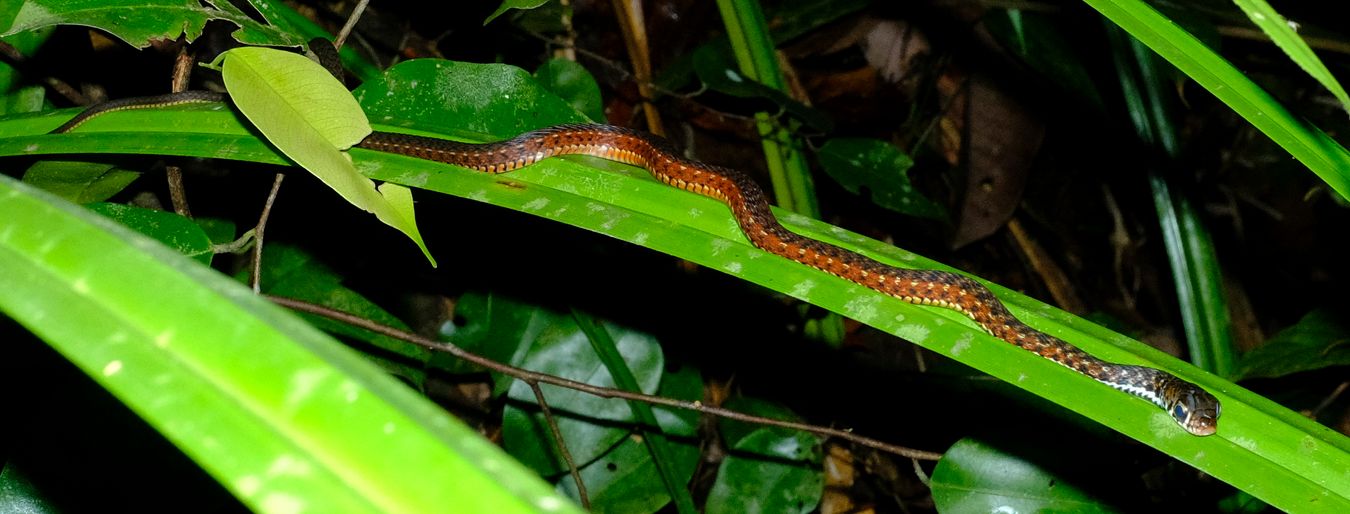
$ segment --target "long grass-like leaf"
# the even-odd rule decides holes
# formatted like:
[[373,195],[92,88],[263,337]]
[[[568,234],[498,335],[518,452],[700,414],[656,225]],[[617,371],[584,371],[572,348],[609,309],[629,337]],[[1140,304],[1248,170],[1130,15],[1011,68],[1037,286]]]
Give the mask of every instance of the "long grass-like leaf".
[[[749,245],[725,207],[713,200],[687,193],[647,179],[645,173],[628,167],[604,165],[595,160],[550,159],[505,176],[490,176],[432,162],[358,149],[351,152],[358,168],[372,178],[468,198],[578,226],[708,266],[837,312],[951,357],[1093,419],[1282,508],[1305,508],[1312,503],[1331,511],[1350,511],[1350,483],[1344,480],[1344,469],[1350,469],[1350,439],[1242,388],[1108,330],[991,283],[990,287],[1015,314],[1031,325],[1110,361],[1158,367],[1205,387],[1224,403],[1218,435],[1202,438],[1188,435],[1157,407],[1129,397],[1045,359],[991,338],[955,311],[909,304],[761,251]],[[166,110],[112,113],[92,122],[79,134],[43,135],[74,113],[0,120],[0,156],[84,153],[136,153],[199,156],[276,163],[285,162],[264,143],[254,138],[230,112]],[[904,267],[949,269],[939,263],[807,218],[779,212],[789,229]]]
[[1350,111],[1350,96],[1289,22],[1264,0],[1234,0],[1235,4],[1282,50],[1301,68],[1330,91],[1341,104],[1343,109]]
[[1141,0],[1083,0],[1157,53],[1222,101],[1304,164],[1344,199],[1350,199],[1350,152],[1318,129],[1293,116],[1282,105],[1206,45]]
[[[1147,174],[1174,283],[1187,345],[1192,362],[1202,369],[1224,376],[1232,376],[1235,363],[1226,297],[1222,289],[1222,278],[1217,255],[1207,228],[1187,198],[1172,191],[1167,174],[1153,168]],[[1163,84],[1163,75],[1158,68],[1167,66],[1118,28],[1110,27],[1108,31],[1114,47],[1114,59],[1126,106],[1142,145],[1159,148],[1154,154],[1172,159],[1180,152],[1180,147]],[[1161,157],[1149,165],[1164,166]]]
[[[816,218],[821,217],[810,168],[801,149],[804,145],[790,130],[771,118],[770,113],[756,113],[756,121],[777,205],[790,211]],[[779,91],[787,91],[786,82],[778,62],[775,48],[764,15],[757,2],[750,0],[717,0],[734,55],[741,72],[752,80]],[[842,320],[836,316],[828,316],[820,320],[807,322],[807,332],[835,345],[840,344],[844,336]]]
[[470,429],[315,328],[254,295],[237,282],[92,212],[0,175],[0,310],[42,338],[151,424],[250,507],[260,512],[496,512],[577,511],[536,477]]

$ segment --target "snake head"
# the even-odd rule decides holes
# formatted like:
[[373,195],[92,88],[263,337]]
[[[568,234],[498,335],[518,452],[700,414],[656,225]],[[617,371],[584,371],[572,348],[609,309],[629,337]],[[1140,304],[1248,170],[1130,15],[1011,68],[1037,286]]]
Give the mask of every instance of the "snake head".
[[1217,429],[1217,422],[1221,412],[1221,406],[1217,398],[1199,387],[1186,383],[1174,396],[1175,399],[1166,406],[1168,413],[1186,430],[1192,434],[1199,436],[1213,435]]

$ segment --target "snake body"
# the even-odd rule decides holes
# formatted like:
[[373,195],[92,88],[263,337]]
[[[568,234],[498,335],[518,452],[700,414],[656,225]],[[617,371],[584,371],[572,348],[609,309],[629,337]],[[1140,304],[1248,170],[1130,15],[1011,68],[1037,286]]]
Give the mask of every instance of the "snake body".
[[860,254],[788,231],[773,215],[764,191],[742,172],[684,158],[666,140],[646,133],[610,125],[560,125],[526,133],[509,140],[485,144],[471,144],[411,135],[376,132],[367,137],[359,147],[436,161],[490,173],[508,172],[559,155],[589,155],[642,167],[658,180],[675,187],[718,199],[729,206],[743,233],[758,248],[851,281],[910,303],[938,306],[959,311],[995,337],[1077,371],[1111,387],[1147,400],[1162,408],[1192,435],[1210,435],[1216,431],[1220,408],[1218,400],[1202,388],[1155,368],[1116,364],[1101,360],[1062,340],[1032,328],[1013,316],[988,288],[963,275],[944,271],[908,269],[888,265]]
[[[1201,436],[1215,433],[1220,412],[1220,402],[1204,389],[1155,368],[1112,363],[1097,358],[1060,339],[1033,328],[1016,318],[990,290],[967,276],[944,271],[897,268],[860,254],[791,232],[778,222],[762,189],[742,172],[685,158],[664,139],[644,132],[606,125],[585,124],[556,126],[530,132],[497,143],[473,144],[405,134],[373,132],[358,147],[441,162],[489,173],[504,173],[559,155],[589,155],[642,167],[663,183],[722,201],[729,206],[742,231],[756,247],[910,303],[943,307],[963,313],[993,336],[1161,407],[1188,432]],[[171,95],[116,101],[94,106],[52,132],[59,133],[71,130],[96,115],[109,111],[197,102],[217,102],[225,99],[220,93],[188,92]]]

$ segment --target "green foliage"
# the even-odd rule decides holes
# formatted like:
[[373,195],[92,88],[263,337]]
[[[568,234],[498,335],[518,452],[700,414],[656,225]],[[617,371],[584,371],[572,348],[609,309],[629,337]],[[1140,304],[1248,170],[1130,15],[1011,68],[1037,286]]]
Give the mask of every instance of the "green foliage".
[[1115,512],[1104,499],[1075,484],[1089,477],[1077,476],[1055,469],[1077,460],[1076,456],[1067,454],[1049,455],[1042,448],[1038,460],[1029,460],[1026,456],[1032,449],[1024,447],[1010,450],[978,440],[966,438],[959,441],[948,450],[933,472],[931,482],[935,506],[942,512]]
[[945,212],[942,206],[930,200],[914,189],[907,174],[913,163],[909,156],[891,144],[876,139],[856,138],[833,138],[820,147],[818,155],[822,169],[853,194],[862,194],[865,190],[870,193],[870,199],[877,204],[891,210],[914,216],[929,218],[945,218]]
[[354,206],[376,215],[379,220],[405,234],[416,244],[434,267],[435,263],[417,228],[410,192],[404,186],[385,184],[377,188],[373,182],[356,171],[350,160],[340,152],[363,140],[371,131],[365,115],[345,87],[318,64],[299,54],[258,47],[245,47],[227,51],[216,58],[232,102],[282,153],[312,174]]
[[1265,0],[1234,0],[1235,4],[1294,62],[1331,92],[1341,104],[1343,109],[1350,111],[1350,96],[1298,33],[1295,26],[1272,8]]
[[[1106,359],[1155,366],[1202,385],[1216,394],[1226,407],[1217,437],[1191,438],[1151,404],[1121,398],[1120,393],[1030,353],[993,340],[953,311],[907,304],[753,249],[719,203],[659,184],[636,172],[627,174],[566,160],[549,160],[510,174],[510,184],[485,174],[462,172],[441,164],[371,151],[352,151],[355,160],[376,179],[398,181],[430,190],[463,196],[597,231],[718,269],[843,313],[892,334],[897,334],[1059,403],[1254,493],[1277,506],[1332,494],[1326,502],[1350,502],[1350,491],[1338,491],[1333,476],[1350,463],[1345,439],[1263,398],[1188,367],[1156,351],[992,284],[999,297],[1027,322]],[[65,119],[1,119],[0,155],[71,152],[73,148],[101,148],[103,152],[150,151],[163,154],[214,155],[223,147],[231,150],[224,157],[274,163],[286,162],[274,150],[253,138],[232,113],[194,108],[112,113],[92,122],[81,136],[39,136]],[[936,269],[950,268],[889,246],[808,219],[780,214],[788,227],[807,236],[835,243],[895,264]],[[1304,441],[1297,450],[1274,441]],[[193,127],[194,132],[182,132],[181,126]]]
[[784,92],[747,76],[739,70],[730,46],[709,44],[697,49],[692,56],[692,69],[701,83],[709,89],[734,97],[750,100],[752,108],[774,114],[780,111],[792,119],[816,130],[827,131],[832,129],[833,123],[825,114],[794,99]]
[[[0,307],[62,352],[127,402],[249,504],[261,510],[283,510],[272,501],[302,498],[313,509],[526,511],[561,503],[532,476],[472,433],[294,317],[261,302],[219,276],[81,210],[0,180]],[[1024,320],[1108,360],[1157,366],[1213,390],[1226,407],[1218,436],[1202,439],[1186,436],[1161,412],[1033,355],[994,341],[954,312],[911,305],[752,249],[719,203],[655,183],[637,169],[589,160],[551,160],[504,177],[492,177],[414,159],[355,149],[350,166],[367,176],[396,183],[385,195],[411,223],[411,196],[403,186],[469,198],[571,224],[680,257],[825,307],[937,351],[1070,408],[1283,508],[1350,509],[1343,470],[1350,467],[1350,445],[1342,438],[1259,396],[1119,336],[1000,287],[992,289]],[[330,140],[312,117],[290,117],[275,101],[257,110],[246,97],[240,106],[255,124],[258,113],[276,114],[281,129],[264,129],[272,144],[259,140],[233,112],[218,105],[110,114],[69,135],[44,135],[71,114],[0,119],[0,156],[27,156],[116,153],[207,157],[286,165],[303,159],[277,153],[276,147],[314,151],[331,164],[356,135]],[[594,114],[587,90],[563,100],[516,67],[414,59],[366,82],[356,94],[367,114],[385,126],[473,140],[496,139]],[[672,484],[644,431],[658,428],[672,440],[665,462],[674,468],[676,487],[688,482],[698,456],[692,415],[655,409],[658,427],[633,428],[630,406],[549,389],[550,403],[560,411],[598,512],[654,511],[669,502]],[[707,511],[809,511],[819,500],[816,441],[801,434],[723,424],[722,434],[735,453],[722,462]],[[1211,53],[1189,58],[1198,45],[1136,3],[1103,1],[1093,3],[1160,50],[1283,144],[1343,193],[1345,150],[1287,114],[1271,99],[1235,77]],[[480,307],[491,327],[461,326],[453,338],[498,359],[609,383],[613,363],[595,357],[597,340],[566,316],[489,298]],[[398,320],[303,255],[274,246],[262,282],[279,294],[305,298],[398,326]],[[678,398],[698,398],[701,388],[696,370],[665,371],[662,349],[648,336],[605,325],[642,390]],[[509,449],[575,498],[574,485],[561,471],[532,406],[533,396],[498,380],[511,402],[503,421]],[[794,230],[900,266],[950,269],[896,248],[783,211],[784,224]],[[227,16],[193,3],[188,25],[168,23],[152,9],[118,34],[137,45],[155,35],[200,30],[197,20]],[[420,385],[426,352],[387,338],[315,321],[319,325],[403,359],[401,374]],[[763,66],[768,37],[763,22],[728,15],[744,58]],[[120,188],[87,171],[59,171],[48,184],[69,183],[75,199],[108,195]],[[312,477],[283,476],[256,489],[248,478],[293,454]],[[58,14],[53,23],[80,23],[88,2],[38,3]],[[112,328],[135,336],[125,345],[88,345]],[[242,37],[293,40],[240,19]],[[980,499],[963,489],[934,487],[949,500]],[[288,132],[312,130],[321,136],[296,143],[279,142]],[[959,444],[938,471],[965,465]],[[163,375],[176,382],[171,395],[151,384]],[[203,442],[202,433],[218,434],[227,451]],[[1005,462],[1000,456],[974,451],[977,463]],[[157,345],[167,327],[175,328],[168,349]],[[323,99],[297,103],[301,108],[330,107]],[[13,32],[20,21],[36,26],[30,11],[5,30]],[[773,73],[736,75],[770,83]],[[264,1],[258,8],[270,20],[277,11]],[[309,86],[270,99],[288,101]],[[266,83],[266,70],[246,80]],[[472,296],[460,313],[472,316]],[[388,420],[400,437],[387,436]],[[811,112],[790,113],[804,122]]]
[[106,200],[119,192],[140,176],[140,172],[125,169],[112,164],[82,161],[42,160],[29,167],[23,178],[24,182],[52,193],[74,203],[82,204],[102,201]]
[[1292,115],[1287,109],[1206,45],[1141,0],[1084,0],[1090,5],[1210,92],[1303,163],[1342,198],[1350,199],[1350,152],[1317,128]]
[[490,23],[496,18],[510,10],[525,10],[534,9],[546,4],[550,0],[503,0],[498,8],[484,20],[484,26]]
[[[687,400],[696,400],[702,397],[702,382],[697,370],[667,371],[661,346],[653,336],[605,322],[593,328],[580,325],[590,317],[555,312],[502,297],[466,293],[457,312],[466,322],[454,329],[455,339],[467,349],[499,357],[501,362],[598,386],[619,388]],[[669,482],[675,484],[677,494],[687,494],[687,484],[698,462],[697,415],[689,411],[660,409],[641,415],[633,411],[643,408],[619,399],[606,399],[545,384],[541,387],[572,458],[581,468],[595,511],[652,512],[672,500]],[[544,476],[554,477],[562,491],[576,498],[575,486],[549,432],[532,390],[520,380],[498,377],[496,390],[509,392],[502,424],[504,446],[512,455]],[[637,387],[630,387],[613,372],[619,366],[630,373]],[[604,331],[602,336],[594,333],[594,328]],[[612,361],[621,354],[620,364]],[[634,432],[634,424],[644,428]],[[672,475],[664,482],[662,474]]]
[[[1176,290],[1191,360],[1199,367],[1223,376],[1232,375],[1235,359],[1228,312],[1217,253],[1208,230],[1188,198],[1173,191],[1171,174],[1155,168],[1146,170]],[[1181,151],[1172,105],[1165,94],[1169,67],[1156,56],[1146,51],[1138,41],[1128,37],[1119,29],[1107,28],[1112,43],[1117,71],[1126,106],[1142,145],[1154,149],[1157,155],[1175,158]],[[1153,166],[1166,166],[1162,161]]]
[[534,72],[533,76],[538,83],[554,95],[567,101],[574,109],[583,114],[593,122],[602,123],[606,121],[603,102],[598,84],[586,69],[574,61],[556,58],[548,60]]
[[174,40],[180,37],[193,40],[200,36],[207,22],[218,20],[230,23],[240,28],[234,35],[240,43],[298,46],[305,40],[275,26],[256,21],[245,12],[230,2],[215,2],[207,3],[178,0],[26,0],[0,2],[0,36],[8,36],[16,33],[60,25],[79,25],[100,28],[130,45],[140,48],[148,47],[155,40]]
[[0,310],[42,338],[143,417],[250,507],[265,512],[299,509],[326,512],[427,512],[450,508],[468,511],[529,512],[548,504],[567,511],[566,502],[549,493],[539,481],[468,428],[304,322],[256,296],[237,283],[150,240],[77,206],[0,176]]
[[[754,426],[732,420],[721,420],[723,441],[730,452],[719,466],[717,479],[709,493],[706,512],[710,514],[733,513],[807,513],[815,510],[823,492],[823,477],[820,471],[822,439],[816,436],[774,427]],[[783,407],[752,399],[738,399],[728,403],[727,408],[781,420],[800,421]]]
[[99,203],[88,206],[90,210],[114,220],[165,245],[170,248],[205,265],[209,265],[213,256],[212,241],[200,226],[188,219],[169,212],[111,203]]
[[1239,376],[1243,378],[1278,377],[1300,372],[1336,366],[1350,366],[1350,327],[1344,312],[1332,309],[1318,309],[1307,314],[1297,323],[1279,332],[1259,347],[1242,356]]
[[505,139],[527,131],[563,123],[585,123],[586,116],[539,84],[526,72],[516,67],[498,64],[478,64],[430,59],[416,59],[396,64],[379,78],[363,84],[352,92],[370,119],[383,125],[417,129],[469,140]]

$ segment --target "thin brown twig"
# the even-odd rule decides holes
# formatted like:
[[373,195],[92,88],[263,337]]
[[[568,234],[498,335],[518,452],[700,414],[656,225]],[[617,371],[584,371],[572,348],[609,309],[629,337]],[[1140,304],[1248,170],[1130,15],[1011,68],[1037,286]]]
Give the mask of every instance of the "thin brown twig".
[[[650,93],[657,93],[694,104],[723,118],[745,122],[756,122],[755,116],[738,114],[717,109],[694,99],[709,91],[707,85],[702,83],[696,91],[683,93],[666,88],[653,81],[644,81],[627,68],[618,62],[607,58],[599,53],[576,46],[573,42],[553,38],[533,31],[525,30],[525,34],[537,39],[546,44],[574,50],[576,54],[595,61],[617,73],[622,80],[631,81],[639,86],[640,94],[644,87]],[[780,117],[782,113],[773,115],[774,118]],[[644,102],[653,99],[644,97]]]
[[[169,189],[171,202],[175,213],[186,218],[192,217],[183,180],[182,169],[176,165],[166,165],[166,177]],[[171,91],[176,94],[187,90],[190,73],[196,56],[188,50],[188,46],[184,43],[181,47],[175,62],[171,85]]]
[[254,242],[253,260],[250,281],[251,287],[255,293],[260,293],[261,262],[265,228],[272,208],[284,178],[284,174],[277,173],[272,187],[266,200],[254,233],[255,237]]
[[904,447],[857,435],[848,431],[751,415],[718,407],[708,406],[699,401],[686,401],[597,386],[503,364],[467,351],[451,343],[437,341],[380,324],[361,317],[308,302],[270,295],[263,295],[273,302],[291,309],[321,316],[437,351],[446,353],[492,371],[525,381],[534,381],[575,390],[603,398],[619,398],[692,411],[744,422],[803,431],[823,436],[839,438],[863,446],[912,459],[937,461],[943,454]]
[[1039,275],[1057,304],[1063,309],[1071,313],[1081,315],[1086,312],[1087,308],[1073,287],[1067,275],[1042,246],[1034,239],[1020,222],[1019,217],[1013,216],[1006,225],[1017,246],[1023,253],[1032,269]]
[[1313,409],[1310,411],[1309,418],[1314,419],[1325,409],[1337,400],[1350,386],[1350,381],[1347,381],[1340,384],[1325,398]]
[[[56,93],[62,96],[75,105],[90,105],[91,100],[75,88],[60,79],[50,76],[44,76],[43,82]],[[22,66],[28,64],[28,57],[12,45],[0,40],[0,55],[9,60],[15,65]]]
[[369,3],[369,0],[360,0],[354,8],[343,27],[339,31],[334,42],[334,47],[340,50],[344,44],[345,41],[364,12]]
[[559,0],[562,13],[559,21],[563,29],[562,31],[567,44],[559,47],[559,50],[554,52],[554,57],[573,61],[577,61],[576,45],[577,35],[573,21],[572,0]]
[[525,30],[524,33],[546,44],[575,50],[578,55],[594,60],[616,72],[621,79],[633,81],[641,87],[650,88],[651,91],[664,95],[689,100],[705,92],[705,88],[689,93],[683,93],[665,88],[653,81],[643,82],[630,70],[617,61],[608,58],[594,51],[579,47],[572,42],[550,37],[533,31]]
[[653,97],[651,85],[653,76],[650,56],[649,41],[645,25],[645,17],[641,1],[635,0],[611,0],[621,31],[637,83],[640,95],[642,99],[641,108],[645,117],[648,131],[659,136],[665,136],[665,128],[660,116],[651,101]]
[[532,381],[525,381],[533,393],[549,428],[555,444],[567,466],[570,474],[578,490],[578,497],[585,510],[590,510],[590,504],[587,490],[580,475],[578,467],[573,459],[550,407],[538,382]]
[[[573,43],[556,39],[531,31],[526,30],[524,33],[547,44],[572,49],[579,55],[595,61],[617,73],[622,80],[631,81],[639,86],[640,96],[643,86],[649,91],[681,100],[697,106],[722,118],[744,122],[753,122],[757,119],[751,115],[746,115],[729,112],[712,107],[695,99],[708,91],[707,84],[701,84],[697,90],[687,93],[683,93],[663,87],[652,81],[644,81],[640,79],[631,71],[618,62],[607,58],[593,51],[575,46]],[[644,103],[653,99],[644,97]]]

